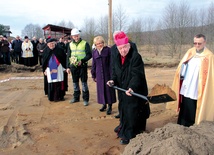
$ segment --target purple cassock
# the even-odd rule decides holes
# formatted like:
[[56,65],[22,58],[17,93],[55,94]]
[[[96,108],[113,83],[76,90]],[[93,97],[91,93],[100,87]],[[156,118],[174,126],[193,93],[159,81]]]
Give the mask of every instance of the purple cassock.
[[114,89],[110,87],[106,84],[109,79],[110,81],[111,73],[111,53],[110,48],[106,46],[106,47],[103,48],[100,54],[99,53],[97,50],[94,50],[92,54],[92,68],[91,70],[92,78],[96,78],[97,94],[97,102],[100,104],[111,104],[116,102],[116,98],[115,91]]

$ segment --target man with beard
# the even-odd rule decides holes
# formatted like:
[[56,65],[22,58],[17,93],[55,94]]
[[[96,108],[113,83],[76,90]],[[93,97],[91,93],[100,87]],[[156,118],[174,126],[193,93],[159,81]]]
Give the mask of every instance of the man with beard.
[[65,54],[60,47],[56,46],[56,39],[51,38],[47,40],[47,46],[44,50],[43,55],[43,61],[42,66],[45,77],[44,78],[45,90],[45,94],[47,94],[50,101],[55,101],[55,102],[64,100],[65,91],[64,78],[64,73],[66,66],[66,56]]

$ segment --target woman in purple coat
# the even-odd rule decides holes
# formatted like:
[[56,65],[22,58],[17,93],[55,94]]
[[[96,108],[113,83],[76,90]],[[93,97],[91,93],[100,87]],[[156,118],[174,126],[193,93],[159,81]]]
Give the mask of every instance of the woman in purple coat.
[[109,47],[105,46],[105,42],[103,37],[102,36],[98,36],[94,38],[94,45],[97,47],[93,50],[92,57],[92,67],[91,72],[93,80],[96,82],[97,90],[97,102],[100,104],[102,104],[102,106],[100,110],[102,112],[106,110],[108,103],[107,115],[110,115],[112,111],[112,104],[116,102],[116,98],[115,91],[114,89],[110,87],[106,84],[109,79],[110,81],[111,71],[111,65],[110,67],[111,61],[111,52]]

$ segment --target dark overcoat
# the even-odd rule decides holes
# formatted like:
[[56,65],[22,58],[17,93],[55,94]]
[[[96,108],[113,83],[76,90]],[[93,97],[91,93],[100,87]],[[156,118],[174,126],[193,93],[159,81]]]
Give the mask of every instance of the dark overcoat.
[[[65,68],[66,70],[66,55],[62,49],[63,48],[61,48],[56,45],[56,46],[52,51],[47,45],[43,52],[43,62],[42,64],[43,72],[45,71],[48,65],[49,60],[53,53],[57,58],[59,62],[60,62],[64,69]],[[46,96],[48,93],[48,87],[47,76],[44,76],[44,89]],[[68,73],[64,74],[64,79],[63,83],[64,87],[64,90],[67,91],[67,84],[68,86],[67,79],[67,74]]]
[[31,42],[33,46],[33,65],[37,65],[38,63],[38,53],[37,46],[39,42],[38,40],[32,40]]
[[116,102],[116,98],[115,91],[114,89],[110,87],[106,84],[109,79],[110,81],[111,73],[111,52],[109,47],[105,46],[102,50],[100,54],[99,53],[97,50],[94,50],[92,54],[92,68],[91,70],[92,78],[96,79],[97,95],[97,102],[100,104],[111,104]]
[[17,39],[13,41],[12,44],[12,49],[14,49],[14,52],[19,53],[23,52],[22,51],[21,46],[22,46],[22,42],[24,42],[19,39],[17,41]]
[[[114,85],[127,90],[130,88],[136,93],[141,94],[146,96],[148,95],[148,91],[146,77],[145,78],[144,64],[141,55],[137,52],[135,51],[131,48],[129,52],[126,57],[124,64],[122,65],[121,61],[121,57],[118,51],[118,53],[117,53],[113,63],[112,62],[113,67],[112,80],[114,81]],[[143,130],[145,130],[146,123],[146,119],[148,118],[150,113],[149,104],[146,104],[146,101],[138,97],[134,96],[129,96],[124,93],[126,92],[119,91],[118,96],[119,101],[121,105],[120,110],[120,129],[118,133],[118,136],[123,139],[129,139],[133,138]]]
[[[114,44],[111,48],[111,59],[112,63],[111,61],[112,64],[114,62],[116,57],[119,53],[118,49],[117,48],[116,44]],[[130,41],[129,42],[131,46],[131,50],[136,51],[134,52],[138,52],[136,44]],[[112,68],[113,70],[113,66],[111,63]]]

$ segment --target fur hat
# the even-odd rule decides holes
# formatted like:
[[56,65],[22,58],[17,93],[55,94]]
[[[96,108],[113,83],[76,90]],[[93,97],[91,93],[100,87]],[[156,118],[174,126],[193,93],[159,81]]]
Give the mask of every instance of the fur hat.
[[117,46],[123,45],[128,43],[128,39],[129,40],[126,34],[122,31],[118,33],[114,36],[114,41]]

